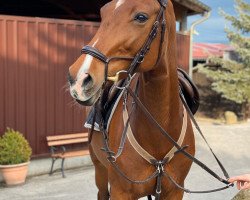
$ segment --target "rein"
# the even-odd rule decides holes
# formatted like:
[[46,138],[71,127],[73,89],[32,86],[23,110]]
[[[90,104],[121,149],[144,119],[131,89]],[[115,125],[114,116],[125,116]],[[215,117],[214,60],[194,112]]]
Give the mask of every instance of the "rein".
[[[108,57],[95,48],[90,46],[84,46],[81,51],[84,54],[88,54],[103,62],[105,66],[104,80],[101,94],[95,105],[96,114],[100,114],[101,118],[100,127],[103,137],[104,146],[102,150],[107,153],[107,159],[117,172],[120,175],[129,182],[137,184],[143,184],[155,178],[156,178],[155,195],[156,200],[160,199],[162,180],[163,176],[167,178],[178,188],[188,193],[209,193],[224,190],[234,185],[226,180],[230,177],[229,176],[225,169],[207,142],[192,114],[181,91],[180,92],[180,97],[185,108],[197,130],[205,141],[220,167],[226,179],[223,179],[203,163],[187,152],[185,150],[188,146],[181,147],[181,145],[172,138],[161,126],[142,103],[135,92],[130,88],[130,84],[138,67],[144,60],[144,58],[149,50],[153,41],[156,37],[161,24],[161,39],[159,47],[158,57],[155,66],[159,62],[162,52],[162,44],[163,44],[166,27],[166,22],[164,13],[167,5],[167,0],[158,0],[161,7],[150,32],[145,42],[137,54],[133,57],[120,56]],[[180,185],[165,171],[164,166],[170,162],[171,158],[167,156],[161,160],[158,160],[152,156],[148,159],[146,159],[142,156],[148,163],[155,167],[155,172],[144,180],[133,180],[124,174],[116,163],[116,159],[122,154],[127,136],[129,135],[127,133],[130,126],[129,123],[131,113],[135,104],[140,108],[151,123],[169,140],[175,148],[174,154],[181,153],[189,159],[191,160],[215,178],[226,185],[226,186],[217,189],[202,191],[193,191],[185,188]],[[126,112],[127,100],[128,94],[132,97],[134,104],[124,123],[124,128],[121,139],[119,148],[116,155],[109,147],[109,138],[107,130],[104,127],[104,121],[102,113],[104,105],[103,106],[102,98],[107,81],[109,80],[113,81],[118,79],[119,73],[114,77],[108,77],[108,69],[109,63],[114,60],[125,60],[132,61],[127,71],[121,71],[127,73],[127,77],[122,86],[117,88],[122,90],[123,100],[123,112]],[[94,128],[95,118],[93,121],[90,137],[91,138]],[[140,156],[143,152],[139,150]],[[151,200],[151,195],[147,197]],[[138,87],[138,81],[137,83],[137,89]]]

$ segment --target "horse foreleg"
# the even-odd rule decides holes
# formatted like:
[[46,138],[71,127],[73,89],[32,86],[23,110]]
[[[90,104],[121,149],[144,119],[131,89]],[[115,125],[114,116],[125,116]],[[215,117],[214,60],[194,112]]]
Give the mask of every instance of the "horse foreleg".
[[107,168],[103,165],[102,164],[96,157],[91,147],[90,148],[90,152],[91,158],[94,164],[95,170],[95,177],[96,185],[99,191],[98,192],[97,199],[100,200],[109,200],[108,180],[108,173]]
[[135,198],[131,195],[133,194],[124,193],[126,192],[120,190],[115,187],[112,187],[111,191],[110,200],[137,200],[137,198]]
[[184,191],[177,189],[176,190],[172,190],[171,192],[166,195],[162,195],[162,198],[160,199],[165,200],[181,200],[183,199]]
[[108,183],[108,172],[106,168],[100,163],[96,165],[95,166],[95,176],[96,184],[98,188],[98,200],[109,200],[109,196]]

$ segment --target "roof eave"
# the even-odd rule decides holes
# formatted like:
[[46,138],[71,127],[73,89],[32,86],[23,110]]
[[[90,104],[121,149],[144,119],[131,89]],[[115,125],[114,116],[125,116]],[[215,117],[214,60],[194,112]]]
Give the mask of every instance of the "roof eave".
[[187,14],[190,16],[191,15],[201,14],[211,11],[211,8],[200,1],[198,0],[176,0],[174,1],[189,9]]

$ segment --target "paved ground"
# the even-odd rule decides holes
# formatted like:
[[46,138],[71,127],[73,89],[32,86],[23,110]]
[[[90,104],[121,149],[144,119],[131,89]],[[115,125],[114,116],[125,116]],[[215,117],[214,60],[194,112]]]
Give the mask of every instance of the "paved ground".
[[[67,178],[63,179],[59,173],[54,175],[51,177],[47,175],[39,176],[28,179],[26,184],[18,187],[7,188],[0,184],[0,200],[69,200],[95,200],[97,191],[94,182],[94,171],[92,167],[88,168],[82,168],[75,170],[66,171]],[[218,156],[223,162],[231,175],[235,175],[245,173],[250,173],[250,123],[234,125],[223,125],[201,122],[201,126],[209,142]],[[197,166],[193,165],[189,175],[186,180],[186,187],[193,190],[204,189],[209,189],[222,185],[202,171]],[[185,194],[184,200],[230,200],[239,192],[234,188],[230,189],[225,191],[212,194]],[[199,136],[196,136],[197,150],[196,156],[205,162],[212,168],[219,172],[216,164]]]

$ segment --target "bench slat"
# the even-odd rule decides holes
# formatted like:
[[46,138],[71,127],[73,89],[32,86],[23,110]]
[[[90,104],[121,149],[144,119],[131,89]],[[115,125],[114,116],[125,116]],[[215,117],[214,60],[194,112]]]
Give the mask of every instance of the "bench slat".
[[57,153],[53,154],[50,156],[56,158],[60,158],[75,157],[80,156],[89,155],[89,150],[78,150],[80,151],[76,151]]
[[54,141],[48,142],[48,146],[56,146],[70,144],[83,143],[88,141],[88,138],[78,138],[76,139],[70,139],[64,140]]
[[57,140],[72,139],[77,138],[88,137],[88,133],[86,132],[87,133],[82,133],[70,134],[62,135],[48,136],[46,137],[48,142]]

